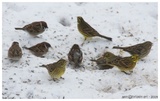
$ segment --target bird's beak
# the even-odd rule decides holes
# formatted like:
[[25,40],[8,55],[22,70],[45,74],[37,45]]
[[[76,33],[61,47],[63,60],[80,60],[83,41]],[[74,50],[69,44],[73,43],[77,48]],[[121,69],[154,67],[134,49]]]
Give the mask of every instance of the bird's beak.
[[49,47],[52,49],[53,51],[53,47]]
[[45,30],[48,31],[48,27],[46,27]]

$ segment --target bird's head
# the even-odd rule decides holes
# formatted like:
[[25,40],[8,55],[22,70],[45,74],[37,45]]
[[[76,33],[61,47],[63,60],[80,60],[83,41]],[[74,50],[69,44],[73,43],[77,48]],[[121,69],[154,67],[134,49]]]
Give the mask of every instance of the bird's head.
[[131,57],[133,61],[133,62],[137,62],[140,58],[139,55],[136,54],[132,56]]
[[112,53],[110,52],[105,52],[103,56],[108,59],[110,59],[116,56]]
[[52,46],[47,42],[43,42],[45,46],[45,47],[50,48],[52,48]]
[[47,23],[45,21],[41,21],[42,25],[44,28],[48,28]]
[[58,64],[63,65],[62,67],[66,65],[67,63],[67,61],[66,60],[61,58],[59,61],[57,61]]
[[146,46],[150,47],[154,44],[152,42],[148,41],[147,41],[143,44]]
[[83,18],[80,16],[78,16],[77,19],[78,24],[84,22]]
[[19,43],[15,41],[11,44],[14,45],[19,45]]
[[72,47],[72,49],[80,49],[78,44],[74,44]]

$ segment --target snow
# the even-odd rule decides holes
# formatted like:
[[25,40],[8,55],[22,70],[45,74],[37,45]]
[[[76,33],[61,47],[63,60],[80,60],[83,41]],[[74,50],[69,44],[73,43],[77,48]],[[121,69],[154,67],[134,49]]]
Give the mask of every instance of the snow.
[[[158,38],[158,3],[82,3],[52,3],[4,3],[3,1],[2,6],[2,56],[2,99],[20,99],[18,98],[26,99],[71,99],[75,98],[76,99],[106,99],[110,98],[114,99],[121,98],[125,96],[129,96],[133,98],[140,96],[143,98],[157,98],[158,94]],[[67,59],[67,55],[73,44],[82,44],[84,37],[77,31],[77,16],[81,16],[93,27],[100,33],[106,36],[114,38],[112,42],[106,40],[98,37],[92,38],[92,40],[86,41],[84,45],[80,46],[83,53],[83,64],[85,68],[75,69],[70,65],[67,65],[65,74],[62,76],[65,80],[61,79],[58,82],[52,81],[46,69],[38,66],[43,64],[47,64],[55,62],[62,58]],[[98,70],[96,64],[89,60],[93,58],[96,59],[107,51],[113,52],[114,54],[124,56],[130,56],[127,52],[120,53],[120,50],[111,48],[114,46],[123,46],[134,45],[146,41],[151,41],[153,44],[150,54],[142,60],[139,61],[131,75],[127,75],[121,72],[116,68],[105,70]],[[26,46],[31,46],[44,41],[49,42],[53,48],[45,56],[45,58],[40,58],[33,55],[27,50],[23,49],[23,56],[21,60],[17,62],[10,62],[7,57],[7,52],[13,41],[18,41],[21,47]],[[21,27],[32,22],[41,20],[47,22],[49,29],[39,36],[41,38],[32,38],[27,32],[13,30],[16,27]]]

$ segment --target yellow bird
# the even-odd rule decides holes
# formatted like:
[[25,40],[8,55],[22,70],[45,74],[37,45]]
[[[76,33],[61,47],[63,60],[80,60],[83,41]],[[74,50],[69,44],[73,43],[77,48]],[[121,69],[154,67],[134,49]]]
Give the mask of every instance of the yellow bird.
[[[128,75],[132,73],[134,68],[136,64],[139,59],[139,55],[135,54],[137,55],[135,55],[127,57],[118,57],[112,60],[108,61],[108,63],[109,65],[118,67],[120,70],[126,74],[128,74]],[[131,73],[126,73],[129,72]]]
[[148,41],[146,41],[146,42],[138,44],[132,46],[122,47],[114,46],[113,49],[121,49],[128,52],[132,55],[138,54],[140,59],[141,59],[148,55],[150,52],[152,46],[152,42]]
[[78,25],[77,26],[80,33],[84,36],[85,40],[84,41],[88,38],[98,36],[109,40],[112,41],[112,38],[104,36],[100,34],[93,28],[85,21],[84,20],[81,16],[78,16],[77,19]]
[[57,79],[61,78],[61,76],[65,73],[67,61],[63,59],[61,59],[58,61],[50,64],[39,66],[41,67],[45,67],[48,71],[48,72],[52,79],[53,77],[53,80],[57,80]]

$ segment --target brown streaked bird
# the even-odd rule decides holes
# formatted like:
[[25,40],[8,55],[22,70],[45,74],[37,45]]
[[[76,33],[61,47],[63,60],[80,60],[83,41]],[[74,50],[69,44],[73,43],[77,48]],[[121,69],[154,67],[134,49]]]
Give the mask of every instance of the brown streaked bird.
[[53,80],[57,80],[57,79],[61,78],[61,76],[65,73],[67,61],[63,59],[61,59],[58,61],[50,64],[39,66],[41,67],[45,67],[48,71],[49,74]]
[[91,60],[91,61],[96,62],[96,63],[99,68],[99,70],[110,69],[112,69],[114,67],[109,65],[106,63],[106,61],[105,57],[101,57],[96,60],[92,59]]
[[116,56],[116,55],[110,52],[106,52],[101,56],[103,57],[101,57],[96,60],[90,60],[96,62],[97,64],[100,68],[99,69],[101,70],[106,69],[110,69],[114,67],[110,65],[109,66],[108,62],[113,60],[118,57],[119,57],[121,56]]
[[36,21],[38,22],[33,22],[30,24],[28,24],[21,28],[14,28],[17,30],[22,30],[28,32],[31,36],[35,36],[34,37],[44,32],[47,27],[48,29],[47,23],[44,21]]
[[13,42],[11,47],[9,48],[8,53],[8,58],[12,60],[16,60],[16,61],[21,59],[22,57],[22,51],[20,47],[18,42]]
[[81,16],[78,16],[77,19],[78,24],[77,25],[79,32],[84,36],[85,40],[84,41],[88,38],[98,36],[106,39],[110,41],[112,41],[112,38],[104,36],[100,34],[92,27],[85,21],[84,20]]
[[68,58],[70,63],[74,65],[75,68],[80,66],[81,63],[83,58],[83,54],[81,50],[80,49],[79,45],[78,44],[74,44],[68,54]]
[[121,72],[125,72],[124,73],[129,75],[130,74],[132,73],[134,68],[136,64],[139,59],[139,54],[138,56],[137,54],[132,56],[126,57],[118,57],[112,60],[108,61],[108,63],[109,65],[118,67],[119,70],[120,68]]
[[135,54],[139,55],[140,60],[141,59],[148,55],[150,52],[152,46],[152,42],[148,41],[146,41],[146,42],[134,45],[133,46],[123,47],[114,46],[113,49],[121,49],[125,51],[130,53],[131,55],[135,55]]
[[23,48],[24,48],[31,51],[35,56],[40,57],[45,57],[43,55],[47,53],[50,47],[52,48],[50,44],[47,42],[43,42],[39,43],[33,46],[28,48],[29,47],[24,46]]

